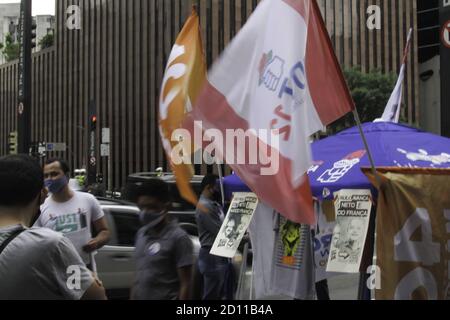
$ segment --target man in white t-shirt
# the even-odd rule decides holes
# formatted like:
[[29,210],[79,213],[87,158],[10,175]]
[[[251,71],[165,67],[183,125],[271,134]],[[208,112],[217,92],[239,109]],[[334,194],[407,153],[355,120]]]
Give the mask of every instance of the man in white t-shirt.
[[[44,167],[44,173],[45,185],[51,195],[47,198],[45,202],[41,207],[41,215],[35,226],[48,228],[62,233],[71,241],[86,264],[91,270],[95,270],[95,262],[93,258],[95,251],[107,244],[110,238],[110,234],[104,214],[97,199],[90,194],[73,191],[69,186],[69,176],[70,170],[67,164],[63,160],[57,159],[49,159]],[[92,239],[92,234],[91,225],[93,225],[97,236]]]
[[93,276],[92,272],[88,270],[70,241],[61,234],[45,228],[27,228],[38,217],[43,187],[43,173],[39,163],[28,156],[20,155],[0,158],[0,300],[55,300],[106,299],[104,288]]

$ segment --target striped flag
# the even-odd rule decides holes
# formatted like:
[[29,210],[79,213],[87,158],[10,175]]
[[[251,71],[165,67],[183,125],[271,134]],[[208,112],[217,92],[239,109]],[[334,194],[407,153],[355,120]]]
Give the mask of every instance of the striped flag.
[[182,197],[193,204],[197,204],[197,197],[190,184],[191,179],[194,173],[192,164],[188,163],[175,164],[171,158],[172,152],[175,146],[183,143],[187,145],[186,150],[187,154],[192,149],[193,141],[178,141],[172,137],[175,131],[181,128],[186,115],[192,108],[192,104],[196,102],[206,79],[206,65],[204,59],[203,49],[200,32],[199,18],[194,9],[191,15],[186,22],[178,37],[169,57],[162,84],[160,96],[159,113],[159,128],[163,146],[176,178],[178,188]]
[[[228,163],[240,177],[259,197],[261,201],[274,208],[291,221],[299,223],[313,224],[315,219],[312,204],[312,197],[308,179],[306,173],[311,163],[310,136],[355,108],[335,55],[318,6],[315,0],[263,0],[248,21],[215,64],[210,72],[204,89],[192,113],[192,120],[201,121],[204,129],[217,129],[226,136],[227,129],[246,130],[252,129],[259,142],[267,148],[267,155],[279,155],[279,168],[274,174],[263,175],[260,169],[268,165],[263,160],[255,164],[246,164]],[[225,146],[217,145],[218,154],[222,154],[227,159],[233,158],[232,152],[248,154],[248,150],[239,150],[242,146],[235,142],[230,149],[228,142]],[[257,134],[261,129],[272,130],[278,141]]]
[[377,119],[376,121],[380,122],[388,122],[399,123],[400,117],[403,94],[403,86],[405,74],[407,58],[409,51],[412,35],[412,29],[410,29],[407,40],[407,42],[404,53],[403,62],[400,71],[398,79],[395,87],[388,102],[382,117],[381,119]]

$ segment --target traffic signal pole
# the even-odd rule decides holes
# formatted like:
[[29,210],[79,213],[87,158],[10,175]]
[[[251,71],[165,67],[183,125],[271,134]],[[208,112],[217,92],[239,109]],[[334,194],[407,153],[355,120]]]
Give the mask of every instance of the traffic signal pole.
[[31,61],[32,48],[36,45],[32,43],[36,36],[34,32],[36,27],[32,19],[32,0],[22,0],[21,3],[20,13],[19,34],[20,51],[19,60],[19,82],[18,86],[19,92],[17,111],[18,117],[18,152],[22,154],[29,154],[31,145],[31,108],[32,86],[31,81],[32,59]]
[[96,101],[92,100],[89,105],[89,109],[88,112],[89,116],[89,120],[88,124],[89,126],[88,133],[89,131],[88,156],[88,166],[87,179],[88,185],[96,184],[97,180],[97,162],[98,162],[96,157],[97,153],[97,145],[96,141],[97,131],[97,112]]

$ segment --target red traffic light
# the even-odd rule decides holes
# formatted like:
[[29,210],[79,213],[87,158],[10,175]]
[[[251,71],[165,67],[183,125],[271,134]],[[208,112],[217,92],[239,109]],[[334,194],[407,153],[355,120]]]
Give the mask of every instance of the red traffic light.
[[92,120],[92,123],[96,123],[97,121],[97,117],[95,116],[93,116],[91,120]]

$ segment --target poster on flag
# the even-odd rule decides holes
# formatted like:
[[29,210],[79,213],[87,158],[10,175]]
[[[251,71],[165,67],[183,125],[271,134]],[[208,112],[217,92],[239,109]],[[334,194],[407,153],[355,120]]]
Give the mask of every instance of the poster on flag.
[[[312,196],[307,173],[312,161],[309,137],[354,109],[354,105],[335,54],[319,8],[315,0],[262,0],[244,26],[223,52],[210,71],[203,90],[190,115],[191,123],[201,123],[203,129],[224,137],[232,133],[246,133],[232,140],[214,139],[217,154],[223,156],[224,160],[257,195],[262,201],[293,222],[314,225],[315,221]],[[239,161],[242,155],[257,155],[257,159]],[[256,141],[253,145],[255,153],[246,141]]]
[[[377,169],[382,184],[379,193],[377,212],[377,266],[379,270],[380,282],[375,294],[377,300],[450,300],[449,284],[450,258],[449,246],[450,236],[450,170],[438,169],[415,169],[403,168],[383,169]],[[366,171],[366,175],[377,185],[371,172]]]
[[255,212],[259,201],[256,195],[252,193],[235,193],[228,212],[213,246],[210,252],[213,255],[229,258],[233,258],[235,255],[242,240],[250,225],[253,215]]
[[328,272],[351,273],[359,273],[370,221],[370,216],[372,205],[372,196],[370,190],[341,190],[335,194],[336,225],[333,234],[333,236],[327,269]]

